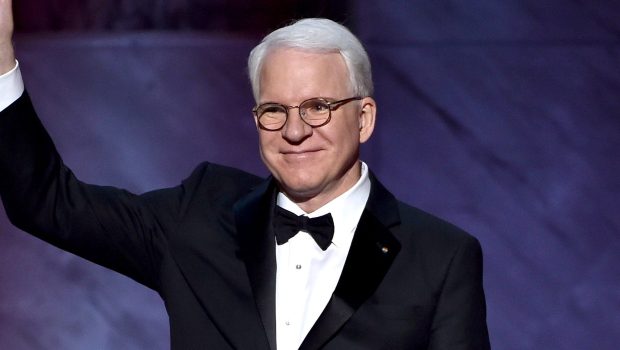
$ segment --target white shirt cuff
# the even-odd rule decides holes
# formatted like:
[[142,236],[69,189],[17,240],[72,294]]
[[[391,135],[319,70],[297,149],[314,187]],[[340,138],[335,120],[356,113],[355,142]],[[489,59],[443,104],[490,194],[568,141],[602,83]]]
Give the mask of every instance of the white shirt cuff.
[[14,102],[21,96],[24,91],[24,86],[22,78],[19,67],[18,61],[16,59],[16,64],[14,68],[8,72],[0,76],[0,112],[6,108]]

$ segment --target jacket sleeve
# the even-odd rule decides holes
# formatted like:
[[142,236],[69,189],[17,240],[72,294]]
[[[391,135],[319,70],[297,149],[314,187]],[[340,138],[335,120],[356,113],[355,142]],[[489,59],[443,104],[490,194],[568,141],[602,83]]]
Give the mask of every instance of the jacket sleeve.
[[[7,215],[14,225],[60,248],[126,275],[151,288],[157,289],[159,263],[165,240],[161,226],[152,212],[150,203],[146,203],[144,198],[117,188],[89,185],[79,181],[63,163],[52,141],[37,117],[26,91],[20,98],[0,113],[0,193]],[[171,189],[158,196],[174,197],[175,189]]]
[[455,251],[443,280],[443,284],[438,300],[431,328],[429,350],[481,350],[490,349],[489,338],[486,322],[486,306],[482,280],[482,251],[479,243],[474,237],[467,235]]

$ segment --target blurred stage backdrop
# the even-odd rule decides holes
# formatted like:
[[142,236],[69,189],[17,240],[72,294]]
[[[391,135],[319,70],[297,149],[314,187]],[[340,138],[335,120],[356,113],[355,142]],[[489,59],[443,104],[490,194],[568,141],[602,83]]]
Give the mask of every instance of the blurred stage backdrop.
[[[211,160],[266,175],[259,158],[251,111],[253,104],[245,71],[246,56],[262,35],[294,18],[322,15],[347,24],[365,42],[373,62],[379,116],[375,137],[364,148],[363,158],[391,190],[408,203],[446,218],[480,238],[484,251],[489,330],[494,349],[616,349],[620,341],[620,141],[620,1],[507,0],[503,1],[426,1],[146,0],[24,0],[16,1],[16,46],[27,88],[65,160],[84,181],[123,187],[136,192],[177,184],[202,160]],[[169,335],[165,311],[156,294],[126,278],[62,252],[13,228],[0,208],[0,349],[167,349]]]

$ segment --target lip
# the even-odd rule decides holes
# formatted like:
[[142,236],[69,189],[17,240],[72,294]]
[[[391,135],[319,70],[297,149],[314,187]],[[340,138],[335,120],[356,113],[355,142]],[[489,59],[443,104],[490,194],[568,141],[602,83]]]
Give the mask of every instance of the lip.
[[321,151],[321,149],[310,149],[306,150],[285,150],[280,152],[282,156],[286,159],[293,160],[301,160],[313,157]]
[[306,154],[315,153],[320,151],[320,149],[309,149],[307,150],[284,150],[279,153],[281,153],[287,155],[289,154],[293,155]]

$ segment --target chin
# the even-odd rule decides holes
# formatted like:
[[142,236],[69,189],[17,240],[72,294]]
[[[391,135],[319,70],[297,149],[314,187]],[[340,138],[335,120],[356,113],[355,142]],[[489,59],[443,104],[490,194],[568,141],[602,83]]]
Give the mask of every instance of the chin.
[[299,179],[289,179],[289,181],[283,180],[278,180],[281,186],[281,190],[287,194],[287,195],[296,199],[306,199],[311,198],[317,195],[320,191],[320,185],[315,181],[311,181]]

